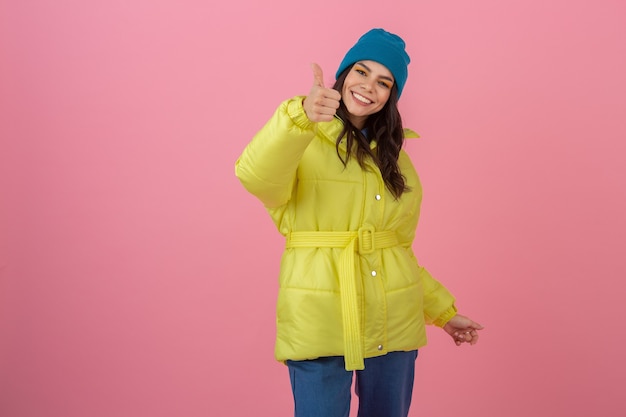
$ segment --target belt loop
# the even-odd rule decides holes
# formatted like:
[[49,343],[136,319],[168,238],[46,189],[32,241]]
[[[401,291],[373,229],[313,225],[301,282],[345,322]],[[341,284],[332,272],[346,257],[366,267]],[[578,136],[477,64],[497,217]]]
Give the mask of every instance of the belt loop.
[[[375,235],[374,237],[375,229],[373,226],[365,224],[357,230],[358,242],[358,252],[363,255],[371,254],[376,250],[375,245]],[[369,245],[366,244],[369,243]]]

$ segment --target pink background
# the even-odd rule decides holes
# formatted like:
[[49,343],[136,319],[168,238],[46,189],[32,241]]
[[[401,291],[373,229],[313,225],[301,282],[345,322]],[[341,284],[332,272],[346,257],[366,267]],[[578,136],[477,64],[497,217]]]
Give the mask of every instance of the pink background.
[[224,2],[158,0],[91,2],[75,0],[0,2],[0,415],[4,417],[292,416],[292,403],[286,367],[273,361],[274,313],[278,263],[283,242],[261,206],[235,179],[233,163],[247,142],[285,97],[307,93],[312,82],[309,62],[319,62],[330,84],[337,64],[359,35],[372,27],[384,27],[405,37],[413,61],[401,105],[405,123],[423,136],[407,145],[425,184],[423,215],[415,248],[421,261],[458,296],[460,310],[486,325],[479,346],[457,348],[439,329],[429,329],[430,343],[419,355],[412,416],[623,416],[625,319],[626,237],[626,7],[623,1],[530,0],[515,2],[497,0],[308,2],[235,0]]

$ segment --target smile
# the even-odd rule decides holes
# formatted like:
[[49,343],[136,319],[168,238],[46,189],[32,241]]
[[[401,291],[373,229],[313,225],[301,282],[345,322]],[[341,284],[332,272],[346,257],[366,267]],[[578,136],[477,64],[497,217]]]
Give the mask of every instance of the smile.
[[372,102],[372,101],[361,95],[355,92],[352,92],[353,97],[360,102],[366,104],[371,104]]

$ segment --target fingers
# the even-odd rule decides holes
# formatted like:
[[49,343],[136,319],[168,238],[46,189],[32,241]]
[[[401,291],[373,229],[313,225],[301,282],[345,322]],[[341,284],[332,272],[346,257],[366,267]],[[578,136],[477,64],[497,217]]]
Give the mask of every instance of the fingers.
[[323,87],[324,87],[323,74],[323,72],[320,66],[316,63],[312,63],[311,66],[313,72],[314,80],[314,86]]
[[313,122],[331,121],[340,105],[341,95],[339,92],[331,88],[324,87],[322,68],[317,63],[312,63],[311,68],[313,72],[314,82],[310,92],[303,102],[303,106],[308,118]]
[[475,345],[478,341],[479,337],[479,335],[477,331],[474,330],[470,332],[470,334],[472,337],[471,341],[470,342],[471,345]]
[[463,335],[463,341],[472,345],[476,344],[478,341],[479,336],[477,331],[475,330],[469,330],[471,331],[466,331]]
[[304,108],[307,110],[307,114],[312,121],[331,121],[339,107],[340,94],[335,90],[330,90],[328,91],[314,92],[307,97],[306,101],[308,106]]
[[463,343],[466,342],[465,332],[461,331],[455,331],[452,336],[454,340],[456,345],[459,346]]
[[477,322],[471,321],[471,323],[468,327],[479,330],[483,330],[484,328],[485,327],[478,323]]
[[469,329],[457,330],[452,335],[456,345],[459,346],[463,343],[469,343],[470,345],[474,345],[478,342],[479,336],[477,329],[473,329]]

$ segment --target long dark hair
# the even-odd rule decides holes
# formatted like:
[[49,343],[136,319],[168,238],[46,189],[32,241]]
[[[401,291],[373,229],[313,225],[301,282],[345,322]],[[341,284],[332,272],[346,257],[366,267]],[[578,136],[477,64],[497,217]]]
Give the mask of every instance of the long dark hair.
[[[387,188],[397,200],[406,191],[410,190],[398,166],[398,159],[404,140],[402,121],[397,106],[397,88],[394,82],[388,101],[380,111],[367,117],[364,128],[367,133],[367,137],[350,122],[347,109],[342,99],[336,114],[343,122],[344,126],[336,141],[337,154],[345,167],[350,158],[355,156],[360,166],[366,170],[364,162],[367,157],[371,158],[380,170],[383,179]],[[340,74],[333,88],[341,93],[345,79],[352,65]],[[345,135],[347,150],[345,160],[339,150],[339,144]],[[370,139],[376,139],[377,147],[374,153],[370,147]]]

